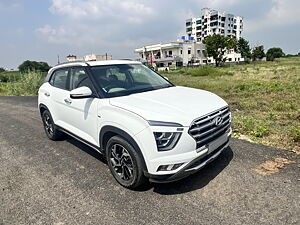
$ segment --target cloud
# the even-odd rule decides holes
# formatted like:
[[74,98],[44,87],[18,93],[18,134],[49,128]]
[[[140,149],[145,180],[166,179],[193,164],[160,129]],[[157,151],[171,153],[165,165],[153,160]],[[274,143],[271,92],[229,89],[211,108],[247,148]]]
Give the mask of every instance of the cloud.
[[220,7],[226,7],[226,8],[236,4],[240,2],[240,0],[211,0],[210,3],[210,7],[212,7],[218,9]]
[[240,0],[228,0],[225,5],[224,0],[187,0],[183,1],[163,0],[69,0],[51,0],[51,5],[49,10],[57,19],[58,25],[48,24],[36,29],[38,36],[53,45],[63,45],[69,49],[73,49],[79,52],[90,51],[96,52],[107,51],[121,57],[131,57],[134,53],[134,49],[143,45],[161,42],[174,41],[185,33],[185,19],[199,15],[203,7],[210,7],[218,9],[220,7],[225,8],[235,4]]
[[138,0],[121,0],[123,1],[115,0],[85,0],[52,0],[52,5],[50,11],[55,14],[66,16],[73,19],[79,20],[83,19],[90,20],[97,20],[101,19],[107,21],[108,18],[114,17],[114,19],[120,19],[127,22],[132,23],[141,23],[145,17],[153,15],[154,13],[153,9],[149,6],[145,5],[146,1]]
[[253,19],[254,20],[245,21],[245,28],[249,33],[253,32],[260,31],[266,28],[276,27],[280,27],[286,25],[290,25],[300,23],[300,17],[297,15],[300,15],[300,1],[298,0],[272,0],[272,6],[268,12],[262,17]]
[[282,25],[300,22],[300,16],[299,18],[300,10],[300,1],[298,0],[273,0],[273,4],[274,4],[267,16],[268,20],[270,21],[272,20],[274,24]]
[[[82,52],[87,51],[92,51],[96,52],[107,51],[122,57],[132,57],[134,48],[153,43],[173,41],[185,33],[185,20],[190,17],[197,16],[201,13],[201,9],[205,7],[236,14],[241,16],[245,15],[244,37],[250,36],[255,41],[263,41],[267,36],[267,30],[276,29],[281,29],[287,25],[299,24],[300,20],[300,0],[267,0],[262,3],[261,0],[250,1],[234,0],[187,0],[183,1],[163,0],[95,0],[51,0],[51,5],[49,10],[56,19],[56,25],[50,23],[37,29],[40,38],[42,38],[52,45],[63,45],[67,48]],[[259,6],[261,10],[256,10]]]

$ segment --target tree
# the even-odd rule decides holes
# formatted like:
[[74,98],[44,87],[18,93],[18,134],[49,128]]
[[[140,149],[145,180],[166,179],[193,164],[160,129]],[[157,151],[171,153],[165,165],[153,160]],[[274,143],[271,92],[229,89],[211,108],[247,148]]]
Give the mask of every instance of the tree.
[[251,59],[251,50],[249,45],[249,41],[245,40],[247,39],[241,38],[240,38],[237,43],[237,49],[240,54],[241,52],[241,56],[245,59]]
[[266,52],[267,61],[274,61],[275,58],[279,58],[284,56],[285,54],[281,48],[273,47],[275,48],[272,48],[268,49],[267,54]]
[[257,60],[258,59],[263,59],[265,56],[264,50],[264,46],[262,45],[260,46],[255,47],[252,51],[252,57],[253,61]]
[[27,61],[24,61],[21,65],[20,64],[18,68],[20,72],[26,72],[36,70],[36,71],[47,72],[51,67],[45,62],[40,62],[25,60]]
[[213,35],[206,37],[206,38],[203,43],[206,45],[207,56],[212,57],[215,61],[216,66],[220,66],[222,62],[224,62],[226,61],[226,57],[224,57],[225,53],[230,49],[234,49],[237,47],[237,43],[236,39],[224,36],[217,34],[213,34]]
[[0,72],[4,72],[6,70],[2,67],[0,67]]

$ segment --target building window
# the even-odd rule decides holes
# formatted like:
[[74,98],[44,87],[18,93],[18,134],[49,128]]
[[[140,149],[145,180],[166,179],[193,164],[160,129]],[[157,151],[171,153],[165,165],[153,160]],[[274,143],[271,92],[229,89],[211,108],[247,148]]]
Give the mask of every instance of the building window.
[[191,49],[188,49],[188,54],[191,54]]
[[180,50],[180,54],[182,55],[183,54],[183,50]]
[[169,53],[169,56],[172,56],[172,51],[167,52]]

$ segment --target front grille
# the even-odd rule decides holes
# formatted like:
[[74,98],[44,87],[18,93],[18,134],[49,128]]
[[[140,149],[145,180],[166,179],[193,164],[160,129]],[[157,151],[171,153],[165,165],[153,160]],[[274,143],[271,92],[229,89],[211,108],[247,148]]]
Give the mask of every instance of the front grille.
[[[223,135],[230,127],[231,120],[229,107],[228,106],[208,114],[195,120],[194,121],[189,130],[189,134],[194,138],[197,144],[197,149],[215,140],[219,137]],[[220,124],[216,125],[216,118]],[[222,121],[220,122],[220,118]]]

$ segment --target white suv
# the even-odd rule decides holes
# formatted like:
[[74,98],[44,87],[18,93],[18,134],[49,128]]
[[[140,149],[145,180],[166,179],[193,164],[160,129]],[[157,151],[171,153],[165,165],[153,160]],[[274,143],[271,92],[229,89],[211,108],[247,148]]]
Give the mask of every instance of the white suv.
[[153,182],[168,182],[178,180],[197,171],[214,159],[227,147],[231,133],[231,114],[227,103],[215,94],[206,91],[173,85],[165,78],[138,62],[126,60],[113,60],[109,61],[73,62],[58,65],[50,70],[45,82],[39,89],[38,105],[47,136],[52,140],[62,139],[64,132],[78,139],[103,154],[114,177],[120,184],[128,188],[136,188],[148,179]]

